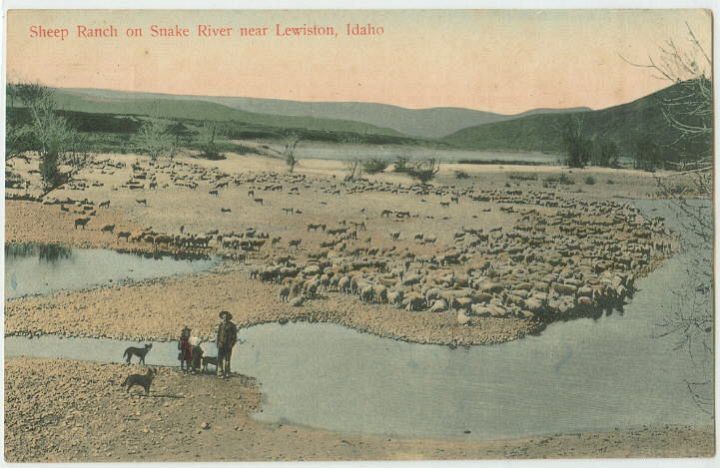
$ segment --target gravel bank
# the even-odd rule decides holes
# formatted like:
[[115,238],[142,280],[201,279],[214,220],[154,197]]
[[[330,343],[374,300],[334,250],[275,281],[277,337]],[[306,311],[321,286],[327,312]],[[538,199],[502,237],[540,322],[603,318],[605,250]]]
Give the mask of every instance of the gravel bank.
[[440,440],[416,440],[334,433],[289,425],[260,423],[251,418],[253,412],[262,411],[260,389],[251,378],[239,376],[223,382],[210,376],[186,376],[173,369],[161,368],[149,397],[140,396],[137,388],[128,396],[119,385],[129,373],[144,371],[140,367],[62,360],[15,358],[5,362],[5,458],[7,462],[136,461],[198,461],[444,459],[585,457],[671,457],[712,456],[714,452],[713,427],[696,428],[681,426],[647,427],[602,433],[569,434],[496,441]]

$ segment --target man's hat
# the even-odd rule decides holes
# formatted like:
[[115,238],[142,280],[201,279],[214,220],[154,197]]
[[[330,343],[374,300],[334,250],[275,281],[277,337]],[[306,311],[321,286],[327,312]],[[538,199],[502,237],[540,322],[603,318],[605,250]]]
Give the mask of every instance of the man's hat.
[[232,319],[232,314],[230,312],[226,311],[221,311],[219,315],[219,316],[222,320],[226,314],[228,317],[228,319]]
[[186,325],[185,324],[182,330],[185,331],[190,331],[190,328]]

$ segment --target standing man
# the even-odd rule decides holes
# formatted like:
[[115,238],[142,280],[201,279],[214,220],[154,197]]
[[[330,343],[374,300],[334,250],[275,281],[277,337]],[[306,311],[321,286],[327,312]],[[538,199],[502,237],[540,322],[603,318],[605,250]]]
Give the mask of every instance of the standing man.
[[217,368],[218,376],[225,378],[229,377],[230,373],[230,365],[232,350],[237,341],[237,326],[231,321],[232,315],[227,311],[222,311],[219,315],[222,320],[218,328],[216,343],[218,350],[218,366]]

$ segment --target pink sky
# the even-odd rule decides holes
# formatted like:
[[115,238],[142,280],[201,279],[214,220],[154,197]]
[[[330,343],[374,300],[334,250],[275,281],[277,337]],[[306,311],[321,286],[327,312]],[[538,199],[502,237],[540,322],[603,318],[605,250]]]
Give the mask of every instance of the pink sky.
[[[686,47],[688,23],[710,53],[711,16],[704,10],[628,10],[514,11],[510,10],[402,11],[68,11],[17,10],[8,12],[7,79],[31,80],[58,87],[78,87],[200,95],[256,97],[310,101],[353,101],[380,102],[413,108],[458,106],[511,114],[538,107],[554,108],[584,106],[602,108],[636,99],[668,85],[653,77],[648,70],[629,66],[619,55],[642,62],[650,55],[657,55],[658,47],[669,38]],[[194,37],[198,23],[236,28],[269,26],[267,37]],[[315,25],[332,26],[339,32],[338,37],[275,37],[275,25],[289,26]],[[93,27],[113,25],[119,30],[120,38],[75,38],[77,24]],[[167,27],[178,25],[190,28],[192,38],[152,38],[147,35],[152,24]],[[371,24],[384,27],[384,35],[363,37],[345,35],[346,23]],[[33,24],[49,28],[68,28],[71,36],[64,40],[29,37]],[[126,38],[124,31],[129,27],[142,27],[147,34],[142,38]]]

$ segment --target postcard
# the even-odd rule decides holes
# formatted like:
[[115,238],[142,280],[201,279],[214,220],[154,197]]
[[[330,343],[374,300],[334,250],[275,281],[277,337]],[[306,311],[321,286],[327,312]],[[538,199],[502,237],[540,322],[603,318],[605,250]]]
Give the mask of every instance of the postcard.
[[594,10],[118,10],[7,9],[5,115],[4,457],[7,462],[288,461],[670,458],[711,457],[715,455],[712,11],[696,9]]

